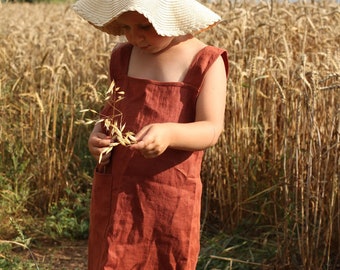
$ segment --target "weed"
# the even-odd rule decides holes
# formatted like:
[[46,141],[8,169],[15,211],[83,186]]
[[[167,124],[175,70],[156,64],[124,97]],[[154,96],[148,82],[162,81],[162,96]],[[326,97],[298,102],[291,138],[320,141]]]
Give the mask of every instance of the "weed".
[[[15,229],[18,235],[18,236],[15,240],[9,241],[11,240],[1,240],[0,238],[0,269],[4,268],[5,269],[9,269],[7,268],[14,269],[12,268],[19,269],[27,269],[28,266],[30,270],[32,266],[34,266],[36,270],[39,270],[39,268],[36,260],[29,246],[30,244],[31,239],[30,238],[26,238],[22,230],[18,224],[16,223],[14,219],[10,218],[11,223]],[[13,245],[18,246],[28,251],[32,262],[23,263],[12,258],[7,256],[7,254],[13,247]],[[21,268],[24,267],[26,268]]]

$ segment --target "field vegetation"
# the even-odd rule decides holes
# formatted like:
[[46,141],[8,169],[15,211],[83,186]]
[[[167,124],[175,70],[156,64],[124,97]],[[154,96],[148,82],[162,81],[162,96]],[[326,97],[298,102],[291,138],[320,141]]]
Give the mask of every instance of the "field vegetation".
[[[340,146],[340,7],[336,2],[320,1],[311,3],[265,2],[228,2],[210,4],[225,20],[218,26],[199,35],[206,43],[228,49],[230,68],[228,83],[225,130],[216,146],[206,151],[202,174],[204,193],[202,200],[202,249],[198,269],[340,269],[340,219],[339,214]],[[87,151],[87,139],[92,126],[78,124],[89,116],[80,110],[87,108],[99,110],[109,83],[107,74],[110,51],[119,40],[98,31],[75,15],[68,4],[47,4],[3,3],[1,7],[0,32],[0,269],[69,269],[70,265],[52,266],[35,254],[35,248],[47,242],[52,243],[67,239],[79,240],[86,239],[88,228],[88,210],[94,162]],[[27,256],[18,256],[17,248],[22,249]],[[71,269],[81,269],[80,264]]]

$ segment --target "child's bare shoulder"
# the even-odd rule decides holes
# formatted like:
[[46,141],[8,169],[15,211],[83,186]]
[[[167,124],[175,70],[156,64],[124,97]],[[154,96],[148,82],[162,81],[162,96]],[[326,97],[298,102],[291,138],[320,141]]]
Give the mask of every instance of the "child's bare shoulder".
[[189,66],[199,51],[200,51],[207,45],[195,38],[191,38],[181,43],[179,43],[179,45],[175,47],[173,52],[169,53],[172,54],[172,59],[176,59],[177,63],[182,63],[183,66]]
[[195,55],[202,49],[206,46],[206,44],[199,40],[195,38],[191,38],[182,43],[180,43],[179,49],[183,50],[182,51],[182,54],[191,55]]

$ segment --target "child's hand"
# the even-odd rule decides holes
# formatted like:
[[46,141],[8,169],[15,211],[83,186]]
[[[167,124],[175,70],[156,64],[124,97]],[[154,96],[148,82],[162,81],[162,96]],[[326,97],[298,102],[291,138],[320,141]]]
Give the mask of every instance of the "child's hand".
[[139,131],[135,137],[138,142],[130,146],[131,149],[140,151],[142,155],[146,158],[153,158],[158,156],[162,154],[170,144],[170,130],[168,125],[164,123],[165,124],[153,124],[146,126]]
[[[100,155],[105,149],[105,148],[109,146],[111,142],[111,137],[102,132],[102,131],[97,127],[101,125],[96,125],[91,134],[90,135],[88,142],[88,147],[91,154],[97,161],[98,163]],[[108,164],[110,160],[111,152],[108,153],[102,156],[101,163],[99,164],[103,165],[107,165]]]

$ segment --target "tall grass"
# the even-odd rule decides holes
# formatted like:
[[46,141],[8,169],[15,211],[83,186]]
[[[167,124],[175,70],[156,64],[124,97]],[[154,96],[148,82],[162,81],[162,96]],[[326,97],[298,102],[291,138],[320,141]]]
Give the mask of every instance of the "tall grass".
[[[206,42],[227,49],[229,53],[230,71],[228,82],[225,131],[217,145],[206,152],[202,174],[205,190],[203,201],[203,230],[214,228],[234,236],[234,241],[223,241],[223,257],[227,263],[247,262],[249,266],[270,266],[279,269],[332,269],[339,262],[340,228],[339,212],[340,140],[340,56],[339,48],[340,18],[339,5],[326,2],[311,3],[260,2],[256,4],[244,2],[210,6],[222,15],[224,22],[199,36]],[[77,17],[67,5],[23,4],[3,4],[1,8],[0,35],[0,193],[1,199],[0,218],[4,221],[0,228],[0,235],[6,235],[9,227],[8,216],[45,216],[54,203],[78,200],[76,194],[86,193],[90,186],[93,162],[86,149],[89,130],[74,123],[84,116],[78,111],[85,108],[100,106],[100,94],[108,85],[107,77],[109,54],[117,40],[98,31]],[[266,245],[275,250],[266,259],[262,256],[245,258],[234,252],[237,248],[236,234],[242,239],[254,239],[257,249]],[[221,256],[214,256],[212,260],[221,260]]]

